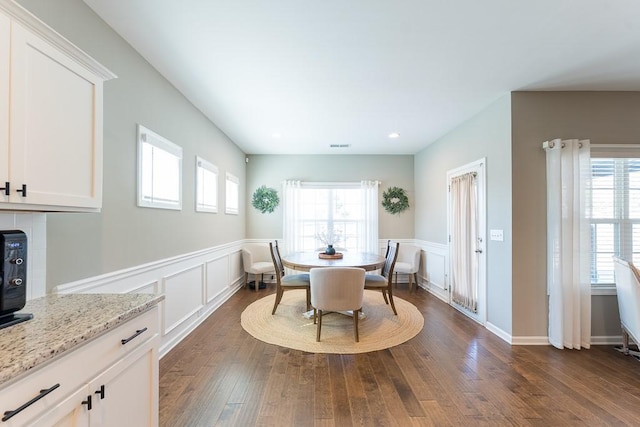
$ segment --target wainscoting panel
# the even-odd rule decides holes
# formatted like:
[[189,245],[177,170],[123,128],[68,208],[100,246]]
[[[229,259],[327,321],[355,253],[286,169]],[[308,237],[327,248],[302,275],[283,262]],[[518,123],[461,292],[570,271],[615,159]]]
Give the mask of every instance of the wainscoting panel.
[[204,270],[203,265],[199,265],[192,268],[178,272],[167,277],[163,281],[162,293],[165,293],[163,335],[166,335],[181,324],[187,321],[190,317],[198,312],[204,305],[204,294],[202,285],[204,276]]
[[118,271],[61,285],[54,289],[53,293],[163,293],[166,299],[160,303],[162,337],[160,345],[160,356],[163,356],[194,329],[232,295],[242,287],[244,271],[242,266],[241,249],[244,241],[237,241],[207,249]]
[[419,274],[419,278],[420,286],[443,301],[448,302],[448,270],[449,262],[447,245],[424,241],[417,240],[414,244],[422,248],[421,267]]
[[228,255],[229,269],[230,275],[233,279],[231,283],[235,284],[239,282],[244,280],[244,271],[242,261],[242,254],[241,250],[238,250]]
[[228,257],[225,256],[206,262],[206,303],[209,304],[229,287],[229,269],[230,261]]

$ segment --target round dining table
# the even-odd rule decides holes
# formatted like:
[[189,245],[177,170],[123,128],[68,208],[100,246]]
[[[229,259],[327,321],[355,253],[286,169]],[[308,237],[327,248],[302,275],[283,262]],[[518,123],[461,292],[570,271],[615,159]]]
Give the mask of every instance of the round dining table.
[[343,252],[343,257],[338,259],[327,259],[318,257],[320,252],[297,252],[291,253],[282,257],[282,261],[285,266],[291,269],[299,271],[308,271],[312,268],[327,267],[357,267],[362,268],[368,271],[376,270],[382,268],[385,262],[385,258],[375,253],[353,252]]

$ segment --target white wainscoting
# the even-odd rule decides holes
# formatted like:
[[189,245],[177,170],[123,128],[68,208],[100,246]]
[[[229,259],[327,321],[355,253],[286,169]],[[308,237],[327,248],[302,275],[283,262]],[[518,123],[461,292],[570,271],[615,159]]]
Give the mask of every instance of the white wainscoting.
[[243,286],[244,272],[242,265],[241,249],[244,241],[239,241],[110,273],[57,286],[52,292],[60,293],[163,293],[166,299],[160,303],[162,337],[160,347],[160,357],[164,355],[192,331],[223,303]]
[[419,286],[426,290],[444,302],[448,303],[448,268],[449,264],[448,253],[448,248],[446,244],[442,244],[419,240],[415,240],[413,244],[421,248],[422,252],[420,269],[418,275]]

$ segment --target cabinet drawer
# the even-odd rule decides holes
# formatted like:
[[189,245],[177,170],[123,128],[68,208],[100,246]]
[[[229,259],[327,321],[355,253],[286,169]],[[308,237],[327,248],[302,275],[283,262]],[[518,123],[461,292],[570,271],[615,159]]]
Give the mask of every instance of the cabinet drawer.
[[[75,392],[99,373],[123,358],[141,345],[157,337],[159,325],[158,306],[155,307],[84,344],[79,345],[76,349],[64,353],[49,363],[28,373],[9,386],[0,389],[0,417],[7,411],[16,409],[40,394],[41,390],[54,389],[6,422],[0,422],[0,427],[25,425],[40,413],[62,401],[66,397]],[[130,339],[124,345],[122,341]]]

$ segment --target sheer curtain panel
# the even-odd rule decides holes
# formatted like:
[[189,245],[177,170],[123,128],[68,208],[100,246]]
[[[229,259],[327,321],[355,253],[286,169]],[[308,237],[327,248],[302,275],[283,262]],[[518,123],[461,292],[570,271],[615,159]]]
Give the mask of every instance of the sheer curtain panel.
[[549,298],[549,342],[557,348],[581,349],[590,347],[591,331],[590,241],[589,206],[591,176],[590,171],[590,140],[565,140],[555,139],[543,143],[546,154],[547,205],[547,290]]
[[363,228],[362,232],[363,238],[358,241],[362,243],[359,251],[378,253],[378,193],[379,181],[361,181],[362,198],[363,202],[362,205]]
[[453,301],[473,313],[477,313],[478,296],[477,257],[476,253],[478,232],[477,227],[477,208],[476,173],[466,173],[451,178],[451,205],[453,222],[451,232],[451,241],[453,254],[452,258],[451,285],[451,297]]
[[301,236],[295,231],[300,220],[300,205],[301,207],[300,197],[301,181],[288,180],[283,182],[283,238],[285,245],[284,254],[301,250],[302,246]]

